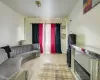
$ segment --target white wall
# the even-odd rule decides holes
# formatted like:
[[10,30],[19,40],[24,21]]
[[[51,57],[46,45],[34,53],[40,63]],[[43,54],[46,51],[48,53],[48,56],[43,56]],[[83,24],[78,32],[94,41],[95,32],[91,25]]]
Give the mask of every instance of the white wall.
[[[25,40],[26,38],[25,44],[31,44],[32,42],[32,27],[31,23],[62,23],[63,26],[66,26],[66,19],[47,19],[33,18],[26,18],[25,23]],[[66,53],[66,37],[65,39],[61,39],[61,44],[63,54],[64,53]],[[65,33],[66,35],[66,28],[65,30],[61,30],[61,33]]]
[[95,47],[100,48],[100,4],[99,4],[87,13],[85,14],[83,14],[83,0],[79,0],[76,6],[71,13],[68,18],[68,19],[73,21],[69,22],[71,21],[68,21],[69,23],[68,22],[69,28],[70,33],[71,31],[76,34],[77,34],[77,44],[81,44]]
[[14,46],[12,45],[17,45],[19,40],[23,40],[24,38],[24,17],[23,17],[17,13],[7,6],[1,2],[0,3],[0,46],[9,45]]

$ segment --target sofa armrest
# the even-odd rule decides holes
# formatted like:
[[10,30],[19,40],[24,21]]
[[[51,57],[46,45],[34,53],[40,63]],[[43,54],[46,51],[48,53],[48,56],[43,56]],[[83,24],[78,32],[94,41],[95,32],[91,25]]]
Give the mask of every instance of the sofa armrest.
[[27,74],[27,70],[22,70],[24,69],[21,70],[17,73],[13,75],[13,76],[8,79],[10,80],[27,80],[27,76],[28,78]]

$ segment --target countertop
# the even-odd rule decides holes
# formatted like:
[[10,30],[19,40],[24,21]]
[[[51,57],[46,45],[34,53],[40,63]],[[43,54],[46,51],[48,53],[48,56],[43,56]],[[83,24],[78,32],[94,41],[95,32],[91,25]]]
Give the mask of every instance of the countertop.
[[100,48],[93,47],[89,46],[81,45],[71,45],[71,47],[75,48],[75,49],[84,53],[90,56],[90,57],[100,59]]

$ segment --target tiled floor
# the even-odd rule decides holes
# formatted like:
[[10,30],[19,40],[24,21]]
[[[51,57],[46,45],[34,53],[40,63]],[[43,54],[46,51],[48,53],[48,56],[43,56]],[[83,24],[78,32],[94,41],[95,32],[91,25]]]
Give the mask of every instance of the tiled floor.
[[50,63],[58,65],[59,64],[63,64],[61,65],[66,64],[66,55],[64,54],[57,54],[53,55],[49,54],[42,54],[40,57],[29,61],[22,65],[23,68],[28,70],[29,74],[29,80],[38,80],[37,76],[38,76],[41,70],[40,70],[43,65],[43,64]]

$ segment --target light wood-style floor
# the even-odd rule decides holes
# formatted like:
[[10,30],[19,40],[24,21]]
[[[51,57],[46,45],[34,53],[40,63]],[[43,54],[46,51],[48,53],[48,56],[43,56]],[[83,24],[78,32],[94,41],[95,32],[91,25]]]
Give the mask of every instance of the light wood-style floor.
[[53,54],[55,55],[47,54],[42,54],[40,57],[29,61],[22,65],[23,68],[28,70],[29,74],[29,80],[37,80],[37,75],[39,72],[42,65],[46,63],[50,63],[61,64],[66,64],[66,54]]

